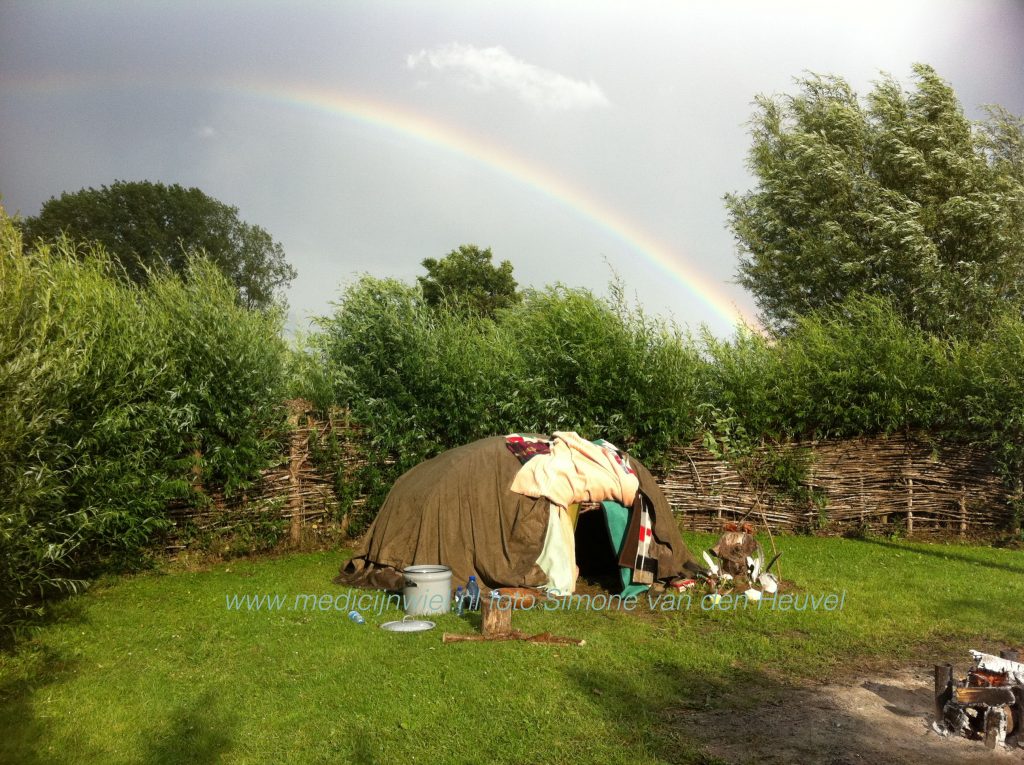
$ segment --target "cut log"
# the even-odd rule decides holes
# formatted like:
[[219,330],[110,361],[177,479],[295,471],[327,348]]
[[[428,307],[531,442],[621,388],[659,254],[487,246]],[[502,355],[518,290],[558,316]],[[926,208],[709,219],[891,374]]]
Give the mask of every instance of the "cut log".
[[502,587],[497,590],[498,595],[503,600],[501,605],[503,608],[511,605],[511,610],[530,610],[536,607],[540,603],[548,599],[548,595],[542,591],[533,588],[523,587]]
[[493,600],[489,599],[481,600],[482,624],[482,635],[487,636],[498,636],[507,634],[512,632],[511,620],[512,616],[511,601],[503,602],[501,598]]
[[983,704],[993,707],[1004,705],[1011,705],[1015,703],[1015,698],[1010,687],[968,687],[964,688],[955,688],[952,696],[953,700],[960,704]]

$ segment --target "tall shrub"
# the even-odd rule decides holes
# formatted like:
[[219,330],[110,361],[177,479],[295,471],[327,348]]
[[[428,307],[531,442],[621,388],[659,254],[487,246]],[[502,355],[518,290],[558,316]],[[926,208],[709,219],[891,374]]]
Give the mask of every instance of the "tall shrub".
[[162,506],[175,491],[167,456],[177,440],[173,430],[175,406],[165,395],[173,382],[160,355],[160,337],[136,290],[110,277],[110,262],[101,253],[76,251],[66,240],[30,253],[23,252],[20,238],[7,219],[0,219],[3,249],[0,282],[0,475],[6,490],[0,505],[0,567],[0,631],[37,609],[41,598],[80,587],[80,580],[108,562],[130,559],[153,532],[163,527]]
[[945,373],[945,343],[935,339],[902,318],[888,299],[857,295],[836,308],[824,309],[798,321],[792,336],[780,341],[777,348],[781,366],[778,387],[780,420],[774,424],[777,431],[790,430],[796,434],[829,437],[895,432],[906,428],[926,429],[934,425],[939,414],[940,385]]
[[336,402],[350,407],[358,421],[366,426],[376,451],[395,459],[400,470],[450,446],[497,431],[503,419],[503,408],[494,406],[502,377],[515,372],[516,360],[510,357],[491,320],[466,314],[443,304],[434,308],[426,303],[419,288],[396,281],[365,277],[345,290],[334,314],[320,319],[321,334],[312,340],[329,372],[324,376],[333,381]]
[[227,492],[251,482],[272,452],[282,423],[283,357],[279,315],[250,312],[238,306],[234,291],[214,267],[196,260],[186,282],[174,276],[157,276],[149,292],[116,278],[111,260],[100,250],[76,246],[65,240],[25,252],[19,233],[0,210],[0,478],[6,490],[0,495],[0,633],[5,634],[39,609],[46,597],[80,588],[84,580],[101,569],[135,565],[154,536],[168,525],[165,509],[169,500],[193,497],[194,454],[203,455],[204,481]]
[[705,378],[704,364],[692,339],[673,325],[645,314],[642,309],[626,304],[620,284],[612,284],[611,298],[600,298],[589,291],[558,286],[529,294],[522,306],[505,314],[501,330],[518,354],[521,381],[532,393],[525,400],[538,409],[518,409],[518,427],[527,422],[542,431],[574,429],[591,437],[605,437],[655,463],[664,459],[670,444],[691,438],[698,432],[698,417]]
[[993,453],[1004,478],[1013,491],[1018,528],[1024,520],[1024,502],[1021,476],[1024,471],[1024,319],[1015,311],[1009,309],[1004,311],[985,338],[979,341],[960,340],[953,348],[951,370],[943,390],[948,423],[947,428],[954,437],[986,447]]
[[162,326],[165,350],[164,361],[174,380],[173,392],[175,407],[181,413],[177,428],[183,439],[178,449],[189,452],[188,468],[198,473],[204,485],[216,487],[229,495],[253,485],[261,470],[278,455],[285,426],[285,413],[287,346],[282,336],[283,312],[278,306],[265,311],[249,310],[238,303],[234,286],[212,262],[193,257],[183,278],[167,273],[154,277],[145,298],[150,313]]
[[671,442],[695,434],[703,363],[693,343],[678,330],[627,306],[619,293],[608,301],[586,291],[556,287],[526,295],[522,303],[498,312],[494,319],[426,304],[419,289],[394,281],[365,277],[345,291],[334,314],[321,320],[322,333],[315,341],[335,383],[337,402],[351,406],[357,420],[368,427],[374,445],[394,458],[400,470],[427,456],[484,436],[517,431],[547,432],[572,429],[617,441],[648,458],[660,459]]
[[774,439],[849,436],[937,426],[943,422],[942,387],[948,373],[947,343],[931,337],[902,319],[887,299],[856,295],[839,306],[822,309],[800,317],[787,335],[773,340],[742,333],[734,342],[707,341],[713,369],[714,407],[739,419],[749,433]]

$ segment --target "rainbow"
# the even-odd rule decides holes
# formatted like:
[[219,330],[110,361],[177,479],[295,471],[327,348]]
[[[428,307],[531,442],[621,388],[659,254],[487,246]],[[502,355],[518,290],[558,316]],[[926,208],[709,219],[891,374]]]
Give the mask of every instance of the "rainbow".
[[744,315],[719,287],[687,264],[680,261],[669,249],[641,231],[619,213],[542,168],[495,146],[448,125],[444,125],[389,104],[308,86],[278,86],[257,83],[239,87],[235,85],[223,88],[234,93],[240,92],[299,108],[311,109],[350,119],[399,134],[471,159],[541,194],[610,233],[682,284],[730,325],[744,324],[754,326],[752,319]]
[[[720,287],[679,258],[668,248],[645,233],[615,210],[546,170],[496,146],[449,125],[440,123],[394,105],[363,97],[303,84],[232,81],[198,84],[195,89],[266,100],[292,108],[312,110],[355,121],[439,148],[474,161],[544,196],[611,234],[677,281],[730,325],[758,326],[752,318],[744,315]],[[163,81],[141,82],[138,76],[116,82],[79,77],[69,78],[43,77],[29,82],[0,81],[0,91],[10,88],[47,94],[56,91],[76,90],[89,87],[107,88],[121,86],[132,89],[157,86],[179,89],[182,84]]]

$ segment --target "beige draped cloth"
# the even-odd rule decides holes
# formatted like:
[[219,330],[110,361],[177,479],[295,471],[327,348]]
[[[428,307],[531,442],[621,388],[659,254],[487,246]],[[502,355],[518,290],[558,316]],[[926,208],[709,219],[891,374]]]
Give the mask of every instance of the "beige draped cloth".
[[626,472],[612,451],[584,439],[574,432],[555,432],[550,453],[534,456],[520,468],[511,486],[511,491],[531,497],[544,497],[563,508],[568,508],[572,503],[613,499],[628,507],[632,505],[639,487],[637,475]]

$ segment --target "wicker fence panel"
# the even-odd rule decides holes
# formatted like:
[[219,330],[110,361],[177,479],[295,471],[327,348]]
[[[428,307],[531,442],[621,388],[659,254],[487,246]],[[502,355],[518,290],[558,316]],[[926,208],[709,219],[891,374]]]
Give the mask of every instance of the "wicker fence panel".
[[[918,536],[949,535],[986,536],[1007,528],[1012,519],[1007,492],[987,454],[970,448],[938,444],[924,437],[897,435],[888,437],[821,441],[780,448],[810,448],[811,460],[805,487],[824,499],[823,507],[796,501],[768,490],[757,491],[734,467],[699,444],[674,449],[670,468],[657,478],[682,527],[694,530],[719,531],[723,522],[742,519],[769,525],[773,531],[837,533],[853,529]],[[333,433],[339,441],[342,481],[362,463],[357,444],[362,431],[350,422],[346,412],[335,412],[320,420],[306,401],[288,402],[292,431],[279,463],[264,471],[258,486],[248,493],[228,499],[213,493],[206,508],[172,507],[171,516],[178,527],[230,529],[258,512],[288,521],[291,540],[299,540],[306,526],[330,521],[344,531],[349,515],[339,517],[339,500],[335,493],[336,475],[319,469],[310,455],[311,433],[323,439]],[[357,512],[365,505],[366,497],[356,497],[350,507]],[[172,540],[169,549],[182,548],[181,540]]]
[[279,461],[262,472],[259,480],[252,490],[227,498],[218,492],[207,492],[209,501],[202,507],[179,505],[170,508],[169,515],[179,533],[172,533],[167,549],[173,551],[184,547],[180,532],[187,527],[201,531],[215,528],[226,531],[245,523],[256,515],[288,520],[290,540],[297,542],[307,526],[333,520],[343,534],[352,511],[358,512],[366,503],[366,497],[356,496],[349,504],[349,514],[339,518],[339,500],[336,493],[336,473],[320,469],[310,454],[311,437],[315,434],[322,441],[334,435],[341,450],[339,463],[343,472],[349,475],[363,460],[356,446],[362,429],[351,423],[347,411],[333,411],[324,416],[315,413],[311,404],[303,400],[288,401],[290,434]]
[[992,461],[983,451],[939,444],[920,438],[896,435],[884,438],[864,438],[798,444],[783,448],[806,447],[812,452],[811,466],[804,486],[824,498],[824,507],[802,504],[770,492],[759,492],[732,467],[698,444],[675,450],[672,468],[661,477],[662,489],[684,526],[695,530],[719,530],[723,521],[746,519],[768,523],[774,530],[839,532],[857,528],[878,532],[900,531],[915,536],[962,534],[981,535],[1006,528],[1012,516],[1004,483],[997,477]]

